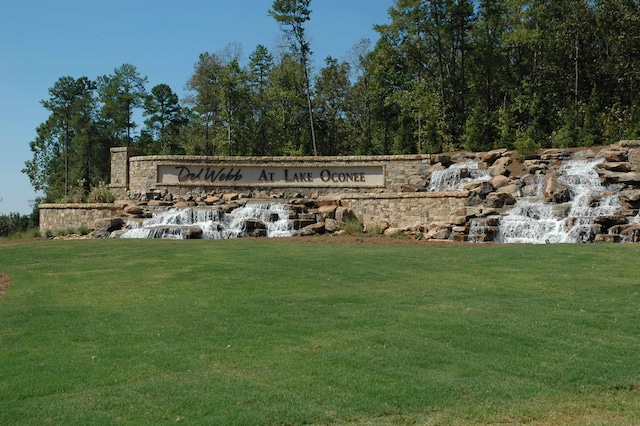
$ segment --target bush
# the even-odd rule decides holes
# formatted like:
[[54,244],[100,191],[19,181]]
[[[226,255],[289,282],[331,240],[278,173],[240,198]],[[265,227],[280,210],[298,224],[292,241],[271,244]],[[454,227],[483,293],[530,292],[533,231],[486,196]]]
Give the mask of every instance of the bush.
[[540,144],[535,142],[532,137],[528,136],[519,136],[514,143],[516,149],[522,160],[527,159],[533,158],[538,152],[541,148]]
[[106,183],[100,181],[97,186],[93,186],[89,194],[88,193],[87,201],[91,203],[111,203],[115,201],[115,195],[111,191]]
[[363,226],[361,222],[356,219],[349,219],[342,224],[342,228],[347,235],[362,235],[363,233]]
[[11,213],[8,215],[0,215],[0,237],[8,237],[35,228],[35,226],[32,222],[30,215],[22,215],[18,213]]

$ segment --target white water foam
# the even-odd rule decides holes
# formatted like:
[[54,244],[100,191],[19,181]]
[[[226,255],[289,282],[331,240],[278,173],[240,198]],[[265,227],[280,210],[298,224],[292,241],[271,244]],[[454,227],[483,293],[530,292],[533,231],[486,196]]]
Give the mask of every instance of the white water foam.
[[292,226],[289,219],[290,211],[284,204],[248,204],[227,214],[222,213],[218,207],[208,208],[172,208],[165,211],[158,211],[150,218],[146,219],[141,223],[132,221],[128,224],[125,232],[118,235],[112,234],[121,238],[144,238],[185,239],[186,231],[192,228],[198,228],[202,230],[202,239],[227,239],[247,236],[246,225],[247,220],[255,220],[263,222],[266,226],[267,232],[267,237],[289,237],[292,233]]
[[459,191],[463,190],[465,185],[474,181],[486,181],[491,178],[486,170],[478,169],[478,162],[465,162],[453,164],[446,169],[432,172],[428,192]]
[[547,204],[539,197],[530,197],[519,200],[514,207],[501,219],[500,228],[496,241],[507,243],[574,243],[592,241],[594,221],[596,217],[617,214],[621,208],[621,203],[617,194],[603,186],[597,171],[597,165],[604,160],[600,159],[595,161],[574,160],[565,162],[559,169],[560,175],[559,180],[569,186],[570,196],[570,202],[562,204]]

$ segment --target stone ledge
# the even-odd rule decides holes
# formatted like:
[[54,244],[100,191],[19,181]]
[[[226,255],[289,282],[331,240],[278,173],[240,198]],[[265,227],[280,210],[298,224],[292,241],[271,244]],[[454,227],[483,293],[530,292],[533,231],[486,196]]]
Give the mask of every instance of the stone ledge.
[[116,202],[114,203],[59,203],[61,204],[53,203],[49,203],[39,204],[37,208],[44,209],[82,209],[86,210],[95,209],[119,209],[123,208],[126,204],[126,202]]
[[130,157],[129,161],[176,161],[181,163],[187,161],[226,162],[250,163],[272,161],[299,163],[300,162],[308,163],[319,162],[330,162],[349,161],[347,162],[359,161],[369,163],[372,161],[402,161],[431,160],[431,154],[409,154],[407,155],[389,155],[367,156],[297,156],[293,157],[281,156],[188,156],[174,155],[134,156]]
[[446,198],[465,198],[470,195],[470,191],[449,191],[447,192],[428,192],[406,193],[397,193],[393,192],[387,193],[350,194],[346,193],[340,194],[340,198],[345,200],[350,199],[358,200],[363,199],[432,199],[439,198],[437,199]]

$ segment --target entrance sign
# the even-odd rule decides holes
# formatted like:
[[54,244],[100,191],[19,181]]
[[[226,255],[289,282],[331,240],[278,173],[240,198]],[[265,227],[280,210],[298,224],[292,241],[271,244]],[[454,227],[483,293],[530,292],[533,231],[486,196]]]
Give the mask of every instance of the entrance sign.
[[310,187],[384,187],[384,166],[316,167],[293,167],[220,166],[189,165],[166,165],[158,166],[158,184],[173,185],[239,186]]

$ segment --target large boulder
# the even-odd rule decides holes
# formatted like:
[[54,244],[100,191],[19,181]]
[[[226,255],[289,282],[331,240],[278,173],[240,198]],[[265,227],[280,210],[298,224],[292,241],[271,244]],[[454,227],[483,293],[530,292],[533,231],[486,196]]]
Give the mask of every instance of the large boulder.
[[610,162],[627,162],[628,160],[628,151],[622,150],[608,150],[604,152],[605,161]]
[[113,218],[98,219],[94,221],[94,231],[98,232],[102,232],[109,233],[119,230],[124,226],[124,222],[123,218],[119,217]]
[[566,183],[559,181],[559,173],[555,171],[547,173],[543,179],[542,186],[543,195],[548,202],[559,203],[570,201],[570,192],[569,187]]

